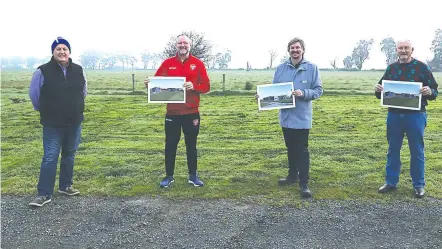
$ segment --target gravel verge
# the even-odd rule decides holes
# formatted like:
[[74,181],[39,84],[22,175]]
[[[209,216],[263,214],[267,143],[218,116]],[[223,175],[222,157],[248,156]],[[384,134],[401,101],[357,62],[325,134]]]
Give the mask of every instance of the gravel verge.
[[391,203],[367,203],[352,201],[311,201],[304,203],[303,207],[279,207],[226,200],[174,200],[163,198],[146,198],[135,197],[127,198],[81,197],[66,197],[56,196],[52,202],[41,208],[30,208],[27,204],[33,197],[2,196],[1,203],[1,248],[59,248],[204,248],[369,248],[442,248],[442,200],[429,199],[406,201],[398,201]]

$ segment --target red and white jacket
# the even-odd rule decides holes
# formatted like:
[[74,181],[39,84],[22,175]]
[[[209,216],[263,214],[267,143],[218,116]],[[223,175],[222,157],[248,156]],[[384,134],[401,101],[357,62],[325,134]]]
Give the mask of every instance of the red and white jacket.
[[185,77],[187,82],[192,82],[194,90],[187,90],[186,95],[186,103],[171,103],[167,104],[167,115],[179,115],[195,113],[199,112],[200,93],[204,94],[210,92],[210,81],[204,63],[196,57],[191,55],[183,62],[181,62],[180,58],[177,56],[166,59],[156,71],[155,76]]

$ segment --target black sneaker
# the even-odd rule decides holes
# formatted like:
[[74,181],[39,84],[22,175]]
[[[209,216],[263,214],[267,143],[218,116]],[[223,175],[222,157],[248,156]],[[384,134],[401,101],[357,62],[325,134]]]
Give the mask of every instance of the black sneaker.
[[80,194],[80,191],[76,189],[75,189],[71,186],[70,186],[63,190],[61,189],[58,190],[59,193],[70,196],[74,196]]
[[279,179],[278,181],[278,185],[282,186],[293,185],[298,181],[298,177],[293,177],[287,176],[289,177]]
[[42,207],[45,204],[51,202],[51,198],[50,197],[42,196],[37,196],[34,200],[29,203],[29,207],[30,206]]
[[308,198],[312,197],[312,194],[307,185],[302,185],[300,188],[300,192],[302,197],[304,198]]

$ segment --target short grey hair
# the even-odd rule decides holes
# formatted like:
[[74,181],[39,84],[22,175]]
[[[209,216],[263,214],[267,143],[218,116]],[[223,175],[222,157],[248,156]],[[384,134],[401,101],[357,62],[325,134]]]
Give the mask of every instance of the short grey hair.
[[403,39],[405,40],[398,40],[397,44],[396,42],[396,46],[397,48],[399,44],[402,43],[408,43],[412,49],[413,47],[413,45],[411,41],[407,39]]
[[178,43],[179,36],[180,37],[185,37],[189,42],[189,44],[192,44],[192,40],[186,35],[185,34],[181,34],[179,35],[178,35],[176,39]]

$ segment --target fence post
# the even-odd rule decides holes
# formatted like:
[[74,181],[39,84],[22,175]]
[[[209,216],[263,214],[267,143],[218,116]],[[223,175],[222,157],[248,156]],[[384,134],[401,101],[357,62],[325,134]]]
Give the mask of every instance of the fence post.
[[223,72],[223,94],[225,91],[225,75]]
[[134,74],[132,74],[132,78],[133,88],[133,94],[135,91],[135,81]]

